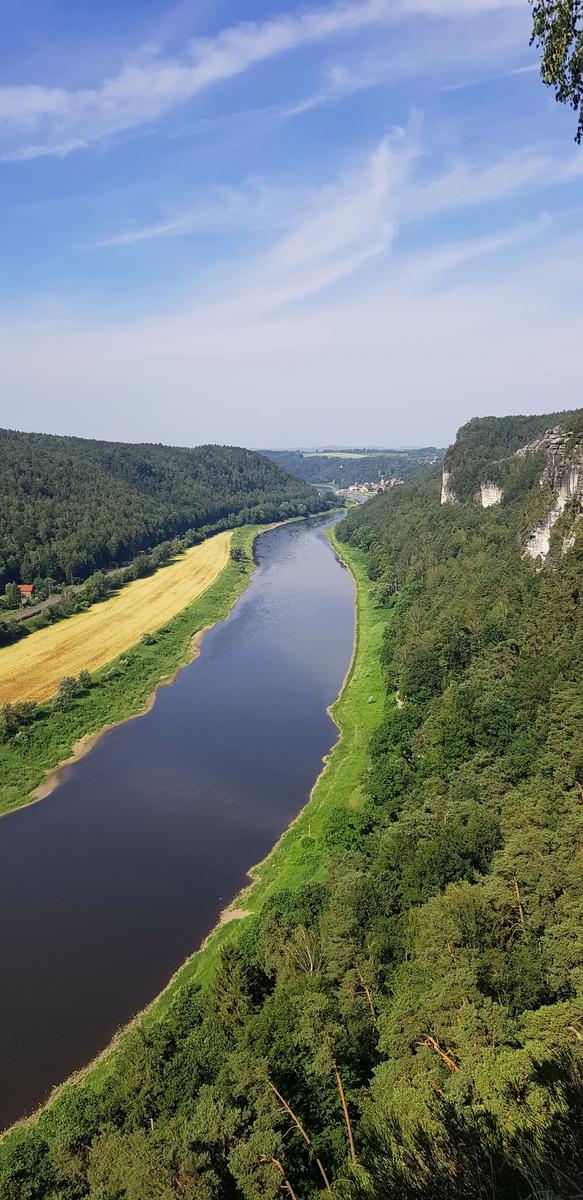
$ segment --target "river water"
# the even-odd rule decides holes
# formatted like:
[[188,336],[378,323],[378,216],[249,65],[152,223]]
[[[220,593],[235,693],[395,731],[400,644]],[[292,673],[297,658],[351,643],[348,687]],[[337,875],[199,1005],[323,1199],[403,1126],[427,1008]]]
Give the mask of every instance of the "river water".
[[283,526],[261,535],[256,544],[257,572],[229,617],[206,634],[199,659],[183,669],[171,686],[160,689],[152,711],[107,733],[85,758],[65,769],[61,783],[48,799],[0,819],[0,1128],[31,1110],[56,1085],[100,1051],[118,1028],[149,1002],[201,941],[245,881],[248,868],[264,856],[306,800],[324,756],[336,739],[336,729],[326,710],[339,691],[350,661],[353,637],[353,582],[329,546],[324,530],[336,519],[327,517]]

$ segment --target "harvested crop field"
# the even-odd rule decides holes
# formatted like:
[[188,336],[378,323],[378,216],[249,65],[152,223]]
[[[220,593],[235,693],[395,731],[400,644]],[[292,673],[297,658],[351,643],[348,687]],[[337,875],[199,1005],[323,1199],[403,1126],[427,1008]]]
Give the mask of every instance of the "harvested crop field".
[[228,561],[232,532],[221,532],[187,551],[171,564],[161,568],[152,576],[137,580],[125,586],[117,595],[55,625],[29,635],[20,642],[0,649],[0,703],[28,700],[45,700],[55,693],[60,679],[66,675],[77,676],[81,670],[95,671],[134,645],[145,633],[154,632],[191,603],[212,585]]

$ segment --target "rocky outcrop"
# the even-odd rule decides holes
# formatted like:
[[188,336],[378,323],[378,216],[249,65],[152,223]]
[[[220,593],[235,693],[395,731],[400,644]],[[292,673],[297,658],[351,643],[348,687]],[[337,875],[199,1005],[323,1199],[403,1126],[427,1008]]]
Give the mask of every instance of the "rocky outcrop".
[[[483,508],[488,508],[500,503],[503,497],[503,489],[491,481],[487,481],[480,484],[474,498]],[[444,466],[442,474],[441,504],[454,504],[458,502],[452,483],[453,474]]]
[[446,504],[457,503],[457,499],[451,485],[452,474],[444,466],[442,474],[441,503],[442,505]]
[[543,565],[549,553],[553,528],[564,514],[569,502],[574,499],[579,510],[575,515],[570,529],[564,533],[562,546],[563,554],[573,547],[575,536],[574,528],[583,509],[583,437],[576,437],[563,426],[555,426],[538,439],[516,452],[519,457],[544,450],[547,454],[547,463],[541,479],[541,485],[548,484],[553,495],[553,501],[545,517],[528,536],[523,548],[523,557],[529,557]]
[[[502,503],[507,480],[511,482],[516,495],[517,469],[527,482],[525,486],[532,487],[532,472],[541,462],[540,486],[548,489],[550,496],[548,511],[524,541],[522,549],[523,557],[532,559],[540,569],[549,555],[554,527],[561,521],[562,553],[567,554],[575,544],[576,527],[583,528],[583,433],[581,429],[581,411],[572,414],[553,414],[556,423],[542,432],[540,422],[536,438],[517,448],[511,445],[508,428],[505,430],[507,451],[501,455],[503,437],[492,438],[492,426],[496,419],[485,419],[486,447],[492,446],[493,452],[490,457],[480,444],[479,422],[470,422],[461,432],[466,441],[458,441],[447,453],[443,466],[441,496],[441,504],[454,504],[464,499],[472,499],[485,510]],[[537,463],[518,468],[516,459],[526,460],[537,455]],[[557,423],[558,418],[574,418],[572,427],[563,419]],[[468,432],[472,433],[474,444],[468,446]],[[467,486],[474,473],[472,492]],[[499,423],[503,428],[506,419],[502,418]]]
[[496,505],[500,503],[503,497],[503,491],[500,486],[490,481],[480,483],[479,489],[476,495],[476,498],[483,508],[488,508]]

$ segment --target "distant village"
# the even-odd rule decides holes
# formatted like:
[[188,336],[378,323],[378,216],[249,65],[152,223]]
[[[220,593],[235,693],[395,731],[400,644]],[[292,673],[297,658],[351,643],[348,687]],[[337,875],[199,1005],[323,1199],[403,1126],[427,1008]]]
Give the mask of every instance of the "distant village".
[[386,480],[382,478],[377,482],[358,483],[352,484],[341,490],[343,494],[369,494],[378,493],[389,490],[391,488],[404,484],[404,480],[393,476]]

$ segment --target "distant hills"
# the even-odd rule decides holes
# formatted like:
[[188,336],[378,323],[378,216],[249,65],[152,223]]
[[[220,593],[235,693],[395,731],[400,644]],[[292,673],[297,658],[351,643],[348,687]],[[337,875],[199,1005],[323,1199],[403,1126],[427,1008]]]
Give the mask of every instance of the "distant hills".
[[130,444],[0,430],[0,584],[46,578],[68,582],[86,577],[94,571],[122,564],[143,550],[191,530],[203,536],[214,530],[303,514],[323,508],[322,498],[309,486],[267,458],[243,448],[207,445],[191,449],[149,444]]
[[406,481],[413,480],[433,465],[440,464],[446,451],[433,447],[402,449],[339,449],[335,447],[315,450],[265,450],[261,452],[277,465],[300,479],[315,485],[332,484],[342,488],[355,484],[375,483],[382,479],[396,477]]

